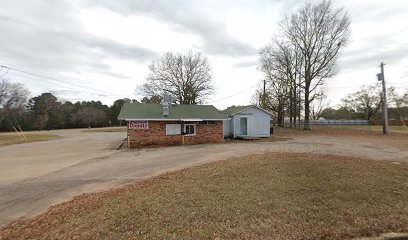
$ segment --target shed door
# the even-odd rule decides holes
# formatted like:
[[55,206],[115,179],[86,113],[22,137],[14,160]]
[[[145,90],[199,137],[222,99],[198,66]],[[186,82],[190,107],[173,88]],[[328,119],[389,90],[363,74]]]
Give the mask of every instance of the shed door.
[[248,123],[247,125],[248,122],[246,117],[242,117],[244,118],[240,118],[240,135],[248,135],[248,125],[247,127]]

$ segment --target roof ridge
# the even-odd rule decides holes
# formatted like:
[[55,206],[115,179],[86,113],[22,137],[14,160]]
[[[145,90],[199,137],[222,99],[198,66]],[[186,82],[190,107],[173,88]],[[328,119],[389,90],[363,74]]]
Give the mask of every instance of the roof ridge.
[[[214,105],[210,104],[181,104],[171,103],[172,106],[210,106],[215,107]],[[131,103],[123,103],[126,104],[139,104],[154,105],[163,105],[160,103],[145,103],[137,102],[133,102]]]
[[170,112],[170,116],[166,117],[163,116],[163,109],[161,104],[155,103],[131,103],[127,104],[124,104],[117,119],[127,120],[142,119],[156,119],[154,120],[162,119],[172,119],[187,118],[208,119],[215,120],[217,119],[222,120],[227,119],[225,115],[221,112],[215,106],[211,105],[185,104],[179,104],[172,106]]

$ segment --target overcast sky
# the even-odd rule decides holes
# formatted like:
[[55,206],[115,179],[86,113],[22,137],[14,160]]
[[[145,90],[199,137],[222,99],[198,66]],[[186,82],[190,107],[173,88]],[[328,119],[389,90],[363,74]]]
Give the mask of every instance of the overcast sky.
[[[148,72],[148,65],[166,51],[186,52],[190,50],[199,51],[208,56],[212,69],[213,80],[217,90],[208,102],[221,109],[231,105],[240,105],[249,104],[257,84],[263,77],[257,69],[259,50],[269,42],[273,34],[277,32],[277,23],[284,15],[296,10],[305,1],[285,0],[210,0],[206,1],[156,0],[104,0],[61,1],[53,0],[0,0],[1,5],[0,18],[0,64],[19,70],[37,74],[37,76],[13,70],[6,72],[0,68],[0,75],[14,82],[24,83],[33,96],[50,91],[60,98],[72,101],[83,100],[99,100],[109,105],[115,100],[123,97],[141,99],[134,92],[138,85],[143,83]],[[340,54],[338,65],[339,72],[337,76],[327,81],[326,88],[332,105],[336,105],[348,93],[355,91],[362,85],[375,84],[380,62],[386,62],[385,75],[387,82],[402,91],[408,88],[408,0],[334,0],[335,7],[346,7],[351,19],[351,42]]]

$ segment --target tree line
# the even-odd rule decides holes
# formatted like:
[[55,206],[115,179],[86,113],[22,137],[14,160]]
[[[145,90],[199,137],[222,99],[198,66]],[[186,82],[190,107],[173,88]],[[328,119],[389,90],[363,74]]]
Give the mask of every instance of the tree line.
[[[377,120],[382,119],[381,113],[382,105],[382,100],[381,95],[382,89],[379,83],[378,85],[363,86],[358,90],[348,95],[341,100],[341,102],[337,108],[327,107],[317,110],[314,119],[322,118],[327,119],[354,119]],[[392,87],[387,89],[388,103],[389,106],[388,111],[390,119],[404,119],[408,117],[408,90],[403,94],[398,94],[395,89]]]
[[98,101],[82,101],[72,102],[59,99],[51,93],[43,93],[35,97],[29,98],[29,92],[21,83],[12,83],[7,80],[0,81],[0,131],[11,131],[15,128],[20,128],[24,130],[41,130],[92,127],[97,127],[118,126],[120,123],[117,118],[123,104],[127,102],[137,102],[136,100],[124,98],[116,100],[110,107]]

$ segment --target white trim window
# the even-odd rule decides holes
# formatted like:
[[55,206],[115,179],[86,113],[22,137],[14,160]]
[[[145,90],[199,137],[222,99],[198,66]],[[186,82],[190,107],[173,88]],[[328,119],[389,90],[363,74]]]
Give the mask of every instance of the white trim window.
[[196,124],[185,124],[184,126],[184,130],[185,136],[192,136],[196,135]]

